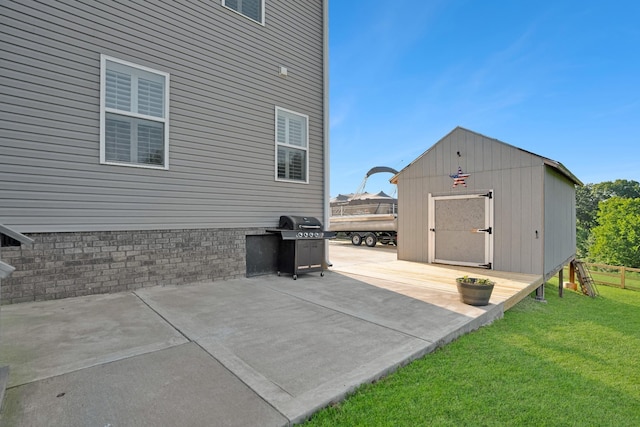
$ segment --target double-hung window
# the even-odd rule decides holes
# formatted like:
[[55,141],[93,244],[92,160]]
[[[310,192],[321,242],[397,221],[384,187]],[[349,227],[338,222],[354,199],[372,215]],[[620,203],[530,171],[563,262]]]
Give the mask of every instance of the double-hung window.
[[169,74],[101,55],[101,163],[168,169],[168,143],[169,123],[168,119],[169,81]]
[[308,183],[308,116],[296,113],[276,106],[275,112],[276,120],[276,180],[293,181]]
[[235,11],[263,25],[264,25],[264,0],[222,0],[222,5]]

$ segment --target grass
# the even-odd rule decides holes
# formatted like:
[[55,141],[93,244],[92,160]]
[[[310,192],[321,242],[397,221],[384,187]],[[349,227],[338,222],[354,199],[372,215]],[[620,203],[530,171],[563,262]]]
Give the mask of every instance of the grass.
[[600,297],[594,299],[566,290],[562,299],[557,297],[557,281],[546,283],[546,303],[538,303],[528,297],[506,313],[504,318],[461,338],[397,371],[377,383],[363,386],[344,401],[317,413],[305,426],[510,426],[514,425],[551,426],[640,426],[640,292],[600,286]]

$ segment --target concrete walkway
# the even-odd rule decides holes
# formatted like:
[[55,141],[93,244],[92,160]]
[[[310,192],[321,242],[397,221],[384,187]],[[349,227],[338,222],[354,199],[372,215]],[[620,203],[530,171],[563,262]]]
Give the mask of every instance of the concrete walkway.
[[[155,287],[125,293],[4,306],[0,309],[0,365],[11,366],[0,424],[8,426],[177,426],[280,426],[303,421],[320,408],[343,398],[361,384],[372,381],[462,335],[503,315],[501,303],[470,310],[449,294],[441,296],[447,303],[437,305],[370,284],[353,274],[359,256],[364,256],[368,262],[379,263],[395,260],[395,253],[384,248],[369,249],[367,253],[341,246],[332,260],[334,268],[322,277],[317,274],[302,275],[296,282],[289,277],[268,276],[177,287]],[[350,269],[350,276],[340,273],[340,268]]]

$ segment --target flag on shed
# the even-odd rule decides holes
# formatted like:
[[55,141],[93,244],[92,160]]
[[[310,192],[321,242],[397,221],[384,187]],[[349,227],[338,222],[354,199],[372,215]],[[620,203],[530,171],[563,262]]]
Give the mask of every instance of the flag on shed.
[[465,187],[467,187],[465,180],[467,178],[471,175],[467,173],[463,173],[461,167],[458,167],[458,172],[449,176],[454,179],[453,180],[453,184],[452,188],[454,188],[459,185],[461,185]]

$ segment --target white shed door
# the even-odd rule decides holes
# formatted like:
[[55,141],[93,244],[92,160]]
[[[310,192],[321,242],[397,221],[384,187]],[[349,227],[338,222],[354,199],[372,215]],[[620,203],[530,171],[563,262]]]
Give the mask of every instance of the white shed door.
[[493,244],[492,192],[483,194],[430,197],[430,211],[429,225],[430,229],[429,248],[430,262],[478,267],[492,268],[493,259],[492,242]]

